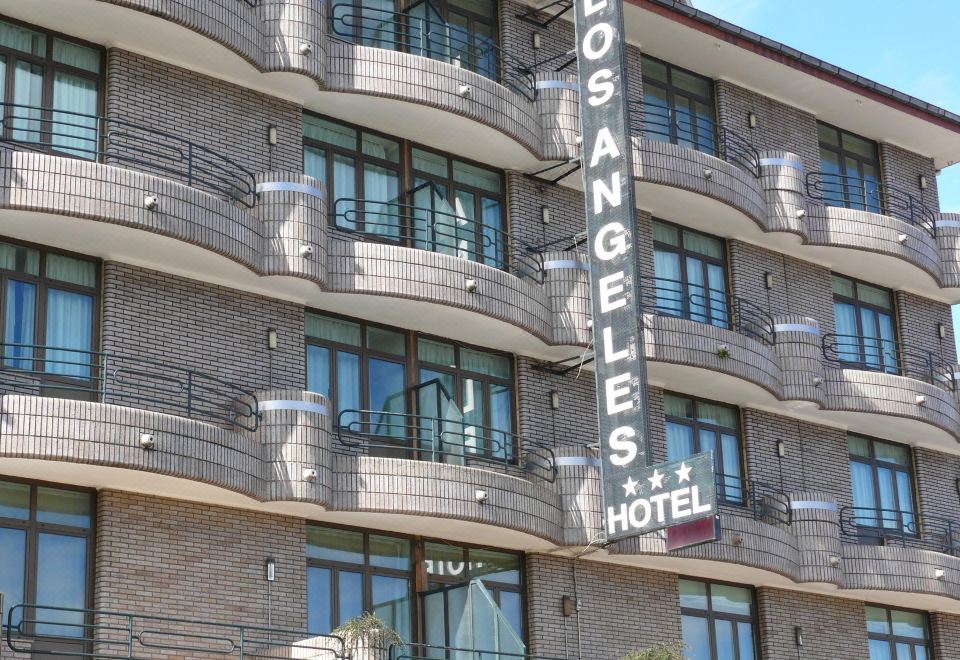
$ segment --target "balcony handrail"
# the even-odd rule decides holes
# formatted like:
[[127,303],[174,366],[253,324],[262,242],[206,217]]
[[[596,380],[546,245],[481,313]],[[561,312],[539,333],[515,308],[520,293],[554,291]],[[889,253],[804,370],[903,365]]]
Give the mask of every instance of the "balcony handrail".
[[420,643],[404,642],[406,643],[393,643],[389,646],[388,653],[389,660],[431,660],[437,658],[456,658],[460,660],[509,660],[565,660],[557,657],[493,650],[485,650]]
[[722,159],[745,170],[756,178],[760,177],[760,154],[748,139],[727,126],[721,125],[708,116],[695,114],[681,108],[665,106],[650,106],[641,99],[628,101],[628,108],[632,120],[641,126],[643,135],[651,135],[662,138],[674,144],[681,143],[689,143],[694,149]]
[[831,333],[823,334],[821,342],[824,359],[828,362],[842,367],[870,371],[882,372],[922,381],[949,391],[956,391],[956,379],[953,366],[934,352],[914,348],[899,341],[860,335]]
[[257,196],[255,174],[225,155],[177,135],[112,117],[82,113],[41,106],[35,106],[4,102],[0,104],[0,142],[31,150],[111,164],[115,163],[131,166],[146,173],[181,181],[190,186],[250,207],[254,206]]
[[[12,651],[33,657],[32,644],[38,641],[48,641],[78,644],[69,650],[44,652],[51,655],[98,660],[140,660],[154,653],[198,654],[235,657],[241,660],[290,660],[292,648],[310,654],[311,658],[324,657],[337,660],[347,657],[344,638],[335,635],[309,633],[302,630],[220,623],[204,620],[146,615],[115,611],[29,604],[16,604],[9,609],[6,624],[6,644]],[[45,633],[44,629],[57,629],[57,634]]]
[[839,522],[842,537],[859,541],[872,540],[887,545],[928,549],[960,557],[960,522],[945,518],[925,515],[912,511],[871,507],[843,506],[839,512]]
[[932,237],[936,237],[936,213],[928,207],[922,199],[895,186],[858,176],[844,175],[819,171],[808,172],[805,178],[807,196],[828,206],[838,206],[877,213],[897,218],[922,229]]
[[[468,33],[465,29],[442,20],[438,11],[434,9],[437,19],[416,16],[411,13],[415,6],[423,5],[432,8],[428,0],[422,0],[402,11],[371,7],[358,8],[350,3],[334,3],[330,9],[331,34],[344,41],[415,54],[438,60],[449,60],[456,66],[465,68],[485,77],[502,83],[530,100],[536,97],[535,82],[531,71],[502,50],[492,36]],[[461,57],[464,53],[468,59],[465,63]]]
[[331,213],[334,226],[340,230],[383,241],[402,242],[417,248],[439,253],[449,253],[500,269],[533,276],[542,271],[542,264],[525,252],[510,253],[510,237],[507,231],[482,224],[482,220],[472,220],[442,209],[394,201],[383,201],[364,198],[343,197],[335,200]]
[[0,343],[0,392],[36,395],[64,395],[69,398],[175,413],[186,418],[253,431],[258,429],[260,417],[259,404],[255,392],[199,371],[136,356],[35,344]]
[[774,345],[776,341],[773,317],[756,304],[725,291],[666,278],[644,276],[639,278],[640,309],[663,316],[670,316],[708,323],[715,326],[729,329],[767,344]]
[[336,431],[338,442],[345,447],[388,449],[414,453],[419,459],[440,462],[459,460],[495,465],[507,472],[519,471],[537,476],[550,483],[554,482],[557,470],[554,452],[548,446],[524,438],[518,434],[500,429],[432,415],[365,409],[344,409],[338,413]]

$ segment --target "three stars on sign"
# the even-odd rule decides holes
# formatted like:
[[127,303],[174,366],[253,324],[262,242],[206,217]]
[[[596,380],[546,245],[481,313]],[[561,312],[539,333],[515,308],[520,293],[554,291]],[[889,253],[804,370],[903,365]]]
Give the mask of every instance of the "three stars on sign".
[[[659,470],[655,469],[652,476],[647,479],[651,484],[651,492],[664,488],[664,480],[669,478],[669,473],[660,473]],[[635,481],[629,475],[627,480],[622,486],[625,491],[625,495],[638,495],[638,487],[642,493],[642,487],[641,482]],[[690,477],[692,469],[682,462],[680,468],[674,472],[678,478],[678,483],[690,482]]]

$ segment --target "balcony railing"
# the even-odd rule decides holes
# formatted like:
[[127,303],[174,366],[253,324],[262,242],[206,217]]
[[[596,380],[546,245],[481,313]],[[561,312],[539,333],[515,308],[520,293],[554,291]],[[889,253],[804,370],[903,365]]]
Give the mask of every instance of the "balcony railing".
[[956,391],[956,384],[953,366],[938,355],[930,351],[916,349],[896,341],[866,336],[838,334],[830,333],[822,337],[822,349],[824,358],[829,362],[845,368],[882,372],[911,378],[937,386],[949,391]]
[[[243,660],[288,660],[292,658],[309,658],[319,660],[336,660],[346,657],[344,639],[331,635],[316,635],[297,630],[217,623],[204,620],[174,618],[108,611],[27,604],[17,604],[10,608],[6,623],[6,644],[14,652],[26,656],[88,658],[92,660],[140,660],[153,657],[202,658],[228,657]],[[34,645],[41,645],[42,651],[34,649]]]
[[[389,660],[564,660],[554,657],[513,652],[490,650],[480,650],[472,648],[459,648],[457,647],[407,643],[409,644],[391,644],[388,653]],[[489,644],[495,644],[491,640]]]
[[936,213],[925,205],[921,199],[896,187],[882,184],[875,180],[860,177],[821,172],[809,172],[806,176],[806,188],[808,196],[827,205],[872,212],[898,218],[922,229],[932,236],[936,237]]
[[683,109],[649,105],[639,101],[630,101],[629,108],[632,120],[642,126],[642,134],[646,138],[684,146],[722,159],[741,168],[756,177],[760,175],[760,152],[751,144],[749,140],[726,126],[718,126],[714,120],[706,116],[692,113]]
[[676,280],[653,277],[640,277],[640,293],[641,309],[661,315],[687,319],[731,330],[770,345],[775,344],[774,318],[757,305],[727,292]]
[[251,431],[258,429],[260,415],[257,399],[253,392],[201,372],[134,356],[39,345],[0,343],[0,392],[54,397],[98,402],[162,412],[231,428],[237,427]]
[[872,545],[885,545],[926,549],[960,557],[960,522],[939,517],[923,516],[914,512],[880,508],[845,506],[840,509],[839,518],[842,537],[856,543]]
[[722,513],[739,517],[751,517],[756,520],[775,525],[789,525],[793,522],[789,496],[773,485],[758,481],[746,479],[739,475],[732,475],[717,473],[716,478],[718,500],[723,506]]
[[409,53],[452,64],[499,82],[531,100],[535,99],[536,89],[532,71],[501,50],[492,36],[469,31],[466,27],[452,24],[443,19],[442,14],[427,0],[419,0],[402,12],[373,7],[358,7],[351,3],[336,3],[331,6],[331,33],[346,41],[372,47]]
[[50,108],[0,102],[0,142],[20,148],[105,163],[122,165],[150,174],[172,179],[223,198],[252,207],[256,198],[256,182],[253,173],[222,154],[179,136],[117,119]]

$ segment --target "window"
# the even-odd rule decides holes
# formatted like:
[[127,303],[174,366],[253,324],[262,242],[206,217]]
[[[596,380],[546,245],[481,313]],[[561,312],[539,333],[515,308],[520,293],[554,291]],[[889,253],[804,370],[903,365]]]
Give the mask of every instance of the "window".
[[673,143],[713,155],[717,154],[717,138],[714,119],[715,111],[713,83],[710,79],[650,57],[643,55],[641,64],[643,76],[643,134],[645,138]]
[[718,497],[729,503],[740,504],[744,502],[745,496],[742,469],[738,410],[734,407],[669,393],[664,393],[664,408],[666,420],[668,461],[679,460],[706,451],[713,451],[716,465]]
[[727,299],[725,244],[722,239],[660,221],[654,221],[655,279],[654,286],[657,312],[723,327],[729,327]]
[[755,652],[754,605],[753,591],[749,588],[719,583],[712,583],[680,578],[679,585],[683,641],[687,648],[687,659],[692,660],[753,660],[757,657]]
[[872,141],[818,121],[818,131],[821,161],[823,196],[826,204],[880,213],[883,208],[879,185],[880,168],[877,144]]
[[[488,548],[468,547],[442,542],[342,528],[307,525],[308,626],[311,633],[328,633],[351,618],[367,612],[374,612],[408,641],[414,641],[415,636],[429,644],[456,646],[457,627],[462,625],[465,616],[479,617],[486,626],[488,615],[505,620],[519,640],[523,637],[523,555]],[[463,598],[465,586],[478,579],[491,598],[492,607],[475,613]],[[419,606],[414,606],[414,590],[417,583],[425,587],[418,595]],[[420,611],[422,635],[416,635],[415,615]],[[412,560],[414,556],[423,558],[418,564]]]
[[[499,268],[507,268],[508,243],[503,210],[503,178],[501,173],[414,146],[396,139],[317,117],[304,115],[304,169],[307,174],[320,180],[327,193],[332,222],[336,227],[373,238],[476,261]],[[406,189],[401,182],[410,182]]]
[[926,660],[931,657],[929,645],[929,627],[926,614],[922,612],[888,609],[883,607],[867,605],[866,612],[870,660]]
[[80,157],[95,158],[98,152],[98,114],[103,52],[100,48],[4,19],[0,24],[0,76],[4,82],[0,100],[4,101],[5,115],[3,134],[4,139],[35,145],[44,145],[55,150]]
[[92,371],[95,330],[98,305],[98,268],[95,262],[58,253],[43,251],[32,247],[0,242],[0,308],[3,349],[2,368],[37,372],[44,375],[45,380],[76,379],[89,379],[95,376]]
[[850,362],[862,369],[885,371],[889,373],[899,373],[897,341],[894,320],[893,294],[890,290],[878,287],[849,278],[834,274],[832,278],[836,324],[836,357],[843,362]]
[[[87,609],[90,598],[90,579],[92,575],[93,495],[91,491],[4,479],[0,481],[0,570],[0,591],[4,596],[1,626],[6,624],[9,610],[18,605],[29,603],[44,608]],[[75,637],[83,635],[84,616],[82,612],[41,609],[25,618],[40,620],[32,624],[40,634]],[[17,626],[24,617],[22,610],[14,610],[13,622]]]
[[348,431],[378,437],[389,443],[406,445],[420,454],[434,454],[439,458],[470,455],[508,461],[515,460],[513,373],[512,358],[507,355],[484,351],[442,340],[332,316],[308,313],[306,319],[307,389],[322,394],[330,399],[337,413],[340,426]]
[[407,52],[456,65],[495,80],[498,74],[497,3],[490,0],[420,0],[410,3],[395,3],[389,0],[341,0],[332,5],[332,29],[334,34],[350,41],[368,46]]
[[913,473],[911,451],[907,446],[856,435],[848,435],[849,456],[856,524],[861,537],[881,539],[886,531],[914,535],[919,532],[915,514],[913,494]]

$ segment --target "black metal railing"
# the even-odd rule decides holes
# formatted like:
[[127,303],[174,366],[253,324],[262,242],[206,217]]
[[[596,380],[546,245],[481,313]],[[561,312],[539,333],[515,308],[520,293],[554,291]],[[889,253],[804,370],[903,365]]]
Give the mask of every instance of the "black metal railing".
[[932,516],[923,516],[911,511],[865,507],[844,506],[839,511],[841,536],[861,544],[878,545],[888,545],[926,549],[960,557],[960,522]]
[[414,643],[404,643],[400,644],[391,644],[388,651],[389,660],[561,660],[563,659],[547,656],[512,652],[466,648]]
[[829,333],[822,337],[822,349],[825,360],[846,368],[883,372],[915,379],[952,391],[957,390],[953,366],[939,355],[928,350],[916,349],[897,341],[866,336]]
[[249,207],[256,202],[256,183],[254,174],[224,155],[174,134],[140,126],[125,120],[42,107],[0,102],[0,143],[35,151],[43,151],[65,156],[125,166],[150,174],[172,179]]
[[725,505],[723,512],[741,517],[746,517],[776,525],[789,525],[793,522],[789,496],[777,487],[767,483],[754,480],[748,480],[737,474],[728,474],[716,473],[717,498],[721,505]]
[[757,305],[725,291],[675,280],[647,276],[640,278],[640,305],[642,310],[665,316],[673,316],[733,330],[740,334],[750,337],[771,345],[776,342],[773,317]]
[[260,415],[257,398],[253,392],[201,372],[134,356],[30,344],[0,343],[0,392],[25,394],[84,400],[147,409],[229,427],[238,427],[251,431],[258,429]]
[[531,69],[501,50],[493,36],[471,32],[465,27],[452,24],[443,19],[442,14],[427,0],[419,0],[402,12],[372,7],[359,7],[349,3],[332,4],[330,17],[332,34],[351,43],[409,53],[452,64],[499,82],[531,100],[535,97],[536,88]]
[[[217,623],[208,621],[144,615],[130,613],[27,604],[19,604],[10,608],[6,622],[6,644],[14,652],[34,657],[34,653],[42,653],[42,657],[66,657],[102,660],[139,660],[150,657],[176,657],[207,658],[224,657],[254,660],[288,660],[295,657],[307,657],[319,660],[337,660],[346,657],[344,640],[338,636],[307,633],[301,630]],[[42,644],[42,652],[33,646]]]
[[642,127],[642,135],[646,138],[684,146],[722,159],[743,169],[755,177],[760,176],[760,157],[759,152],[748,139],[728,127],[719,125],[710,117],[694,113],[678,108],[655,106],[638,101],[629,101],[628,105],[632,122]]
[[882,214],[898,218],[922,229],[932,236],[936,236],[936,213],[919,198],[896,187],[883,184],[875,179],[821,172],[817,171],[806,174],[806,188],[808,196],[829,206],[836,206]]
[[339,412],[337,424],[337,439],[343,447],[374,449],[378,453],[454,464],[494,466],[508,473],[517,472],[537,477],[552,483],[556,477],[554,452],[547,446],[523,438],[518,434],[491,427],[434,416],[376,410],[346,409]]

